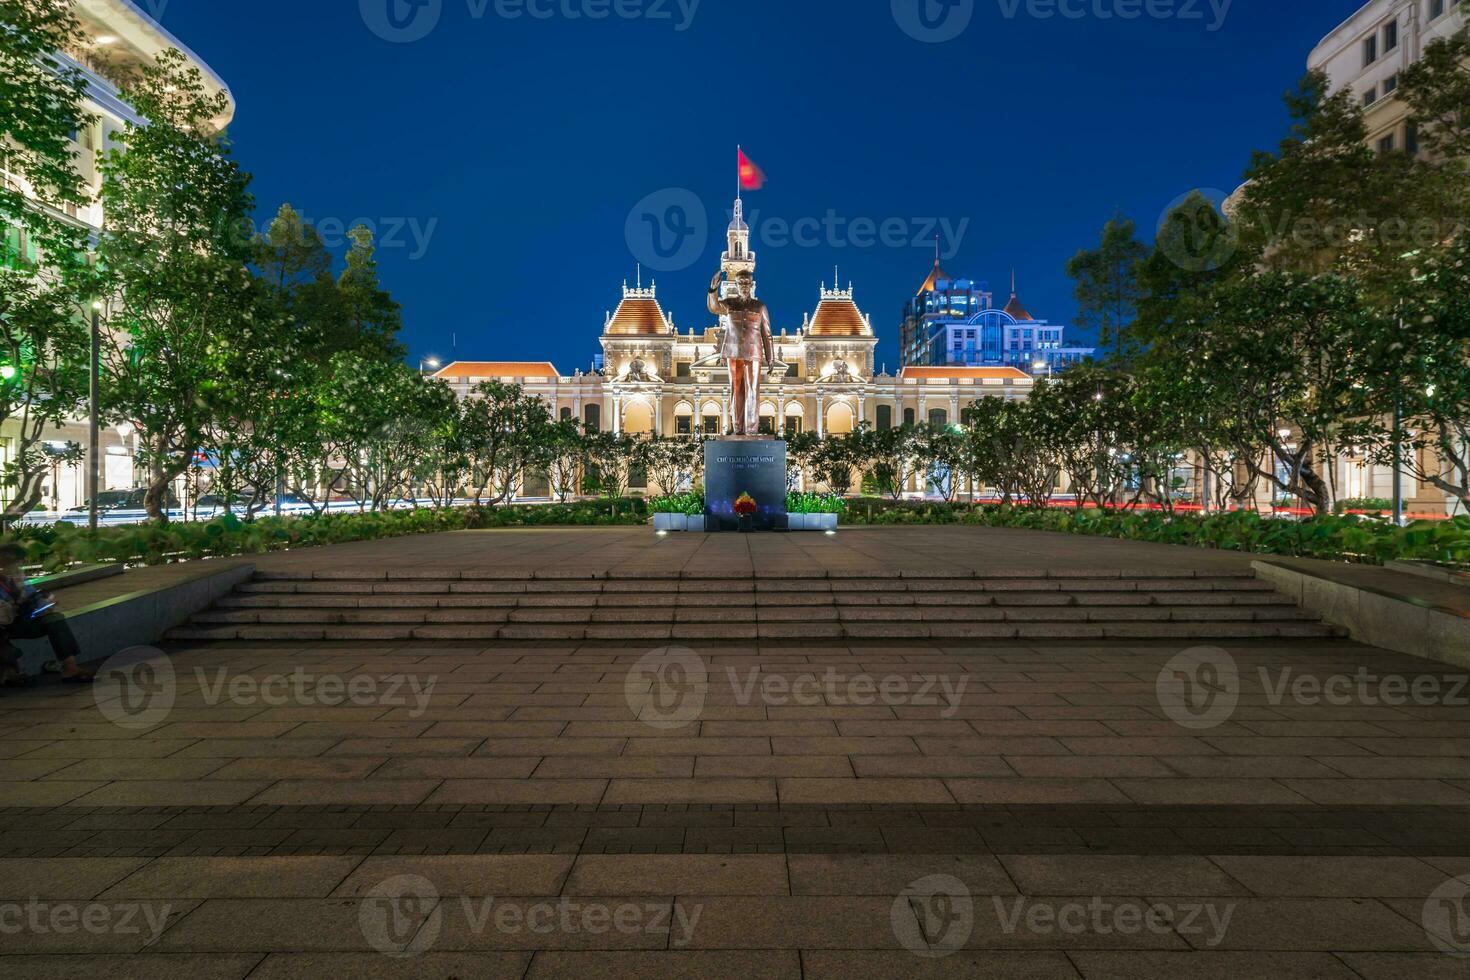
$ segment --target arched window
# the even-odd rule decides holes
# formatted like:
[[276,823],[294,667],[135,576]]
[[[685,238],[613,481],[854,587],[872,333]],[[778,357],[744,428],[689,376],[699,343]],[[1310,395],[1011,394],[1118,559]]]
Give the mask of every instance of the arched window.
[[876,412],[876,426],[879,431],[886,431],[893,429],[893,407],[889,405],[878,405]]
[[948,418],[946,410],[942,409],[931,409],[929,413],[929,417],[928,421],[931,426],[942,427],[946,425]]
[[601,406],[597,404],[588,404],[584,410],[584,424],[588,431],[593,432],[600,431],[601,421]]
[[904,426],[914,426],[916,423],[916,411],[912,408],[905,408],[903,411],[903,422]]
[[574,411],[569,407],[562,407],[560,410],[559,417],[561,421],[566,421],[571,419]]

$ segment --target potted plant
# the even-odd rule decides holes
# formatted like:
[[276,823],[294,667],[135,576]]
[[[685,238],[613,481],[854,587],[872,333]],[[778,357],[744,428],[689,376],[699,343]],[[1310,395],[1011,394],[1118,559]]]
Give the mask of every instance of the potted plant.
[[685,530],[692,532],[704,532],[706,528],[705,508],[706,504],[702,493],[695,491],[683,495],[684,500]]
[[753,530],[753,519],[758,510],[758,506],[755,500],[747,493],[742,493],[732,506],[738,520],[739,532],[748,533]]
[[651,501],[649,506],[653,513],[653,523],[656,531],[665,532],[704,531],[705,527],[703,494],[696,492],[663,496]]

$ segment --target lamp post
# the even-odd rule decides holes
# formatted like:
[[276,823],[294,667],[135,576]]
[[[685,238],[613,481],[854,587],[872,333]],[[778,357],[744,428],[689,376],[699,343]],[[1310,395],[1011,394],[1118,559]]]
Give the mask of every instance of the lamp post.
[[430,370],[437,371],[442,367],[442,362],[436,357],[429,357],[421,359],[419,366],[420,375],[425,374]]
[[101,448],[100,443],[100,316],[102,305],[99,299],[92,302],[90,338],[89,391],[89,454],[87,484],[88,500],[88,526],[90,531],[97,531],[99,518],[98,501],[100,489]]
[[1044,369],[1046,372],[1047,380],[1050,381],[1053,376],[1053,363],[1049,360],[1037,360],[1033,362],[1033,373],[1038,373]]

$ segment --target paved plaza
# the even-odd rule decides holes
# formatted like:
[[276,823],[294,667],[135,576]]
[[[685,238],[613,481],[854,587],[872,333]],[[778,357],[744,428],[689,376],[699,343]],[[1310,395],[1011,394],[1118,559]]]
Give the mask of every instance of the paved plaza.
[[[1340,640],[846,642],[794,638],[740,643],[248,641],[176,644],[94,691],[44,685],[0,697],[0,967],[6,977],[910,977],[1427,980],[1465,976],[1470,935],[1470,691],[1449,667]],[[1248,575],[1248,556],[1029,532],[899,527],[815,535],[654,537],[647,529],[467,532],[315,549],[252,559],[262,575],[375,575],[403,582],[448,570],[545,581],[622,576],[789,580],[891,577],[894,591],[925,578],[1090,572],[1094,577]]]

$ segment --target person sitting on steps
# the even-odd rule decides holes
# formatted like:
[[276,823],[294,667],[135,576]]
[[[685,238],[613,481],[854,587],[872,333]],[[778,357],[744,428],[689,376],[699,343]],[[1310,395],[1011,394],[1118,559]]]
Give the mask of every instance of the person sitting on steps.
[[23,687],[27,682],[19,667],[20,651],[14,644],[16,640],[45,638],[49,640],[64,683],[77,684],[91,683],[95,676],[78,665],[77,658],[82,651],[64,615],[57,612],[54,598],[28,585],[22,568],[26,552],[17,544],[0,544],[0,686]]

